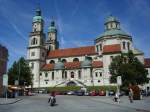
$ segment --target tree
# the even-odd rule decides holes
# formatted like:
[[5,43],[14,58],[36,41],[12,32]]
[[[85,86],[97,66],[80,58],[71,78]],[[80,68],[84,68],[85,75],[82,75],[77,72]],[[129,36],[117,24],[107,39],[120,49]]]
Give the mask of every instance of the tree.
[[33,75],[32,74],[29,66],[27,61],[22,57],[16,62],[17,61],[15,61],[12,66],[8,71],[9,80],[9,84],[14,85],[15,81],[15,80],[19,80],[19,85],[23,86],[24,85],[28,86],[32,84],[32,79]]
[[122,54],[119,56],[114,57],[109,67],[110,73],[112,76],[111,75],[111,80],[109,80],[113,83],[116,83],[116,80],[117,76],[121,76],[122,78],[123,86],[128,86],[129,83],[136,84],[143,84],[147,82],[148,82],[149,78],[147,78],[148,72],[145,68],[143,64],[137,59],[131,51],[130,51],[126,54]]

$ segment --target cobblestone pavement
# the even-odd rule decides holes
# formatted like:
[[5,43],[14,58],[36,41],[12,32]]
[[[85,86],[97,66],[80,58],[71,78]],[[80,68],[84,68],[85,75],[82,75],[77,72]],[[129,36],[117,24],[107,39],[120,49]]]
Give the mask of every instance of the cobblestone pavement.
[[[139,107],[140,102],[135,102],[132,104],[130,104],[126,98],[125,97],[123,98],[122,99],[120,104],[115,104],[111,99],[113,98],[109,97],[100,97],[82,96],[57,96],[57,105],[53,107],[51,107],[48,103],[47,104],[49,95],[45,95],[41,94],[41,95],[22,97],[20,97],[24,100],[22,100],[10,105],[0,105],[0,112],[150,112],[148,109],[150,108],[148,108],[142,109],[144,108]],[[148,97],[147,99],[143,100],[142,100],[141,104],[147,106],[150,102]],[[129,105],[132,105],[132,106],[129,107]],[[134,105],[138,105],[139,106],[134,106]],[[144,104],[142,104],[143,103],[144,101]]]

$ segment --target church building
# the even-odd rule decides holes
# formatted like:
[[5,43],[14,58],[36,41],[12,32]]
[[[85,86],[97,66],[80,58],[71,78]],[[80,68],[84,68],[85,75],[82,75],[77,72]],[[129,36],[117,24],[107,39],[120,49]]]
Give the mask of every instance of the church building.
[[[33,88],[44,87],[67,86],[73,85],[76,86],[92,86],[111,85],[110,80],[111,75],[109,71],[109,66],[113,58],[114,57],[123,53],[127,53],[130,49],[134,53],[137,58],[144,64],[149,73],[150,78],[150,58],[144,59],[144,53],[138,49],[133,46],[132,36],[122,30],[120,22],[116,17],[112,16],[107,17],[104,24],[104,32],[93,40],[94,45],[90,46],[63,49],[59,48],[59,44],[57,35],[58,33],[55,21],[51,21],[49,28],[48,26],[47,38],[44,32],[44,20],[41,13],[40,8],[36,9],[36,14],[33,18],[32,25],[32,30],[29,35],[29,41],[27,51],[27,59],[31,68],[33,75]],[[146,85],[150,87],[150,83]]]

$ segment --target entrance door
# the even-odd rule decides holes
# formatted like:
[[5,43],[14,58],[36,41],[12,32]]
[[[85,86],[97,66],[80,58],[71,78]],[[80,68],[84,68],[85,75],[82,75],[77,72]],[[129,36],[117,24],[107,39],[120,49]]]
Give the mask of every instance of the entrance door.
[[67,86],[76,86],[77,84],[75,82],[71,81],[67,83]]
[[71,78],[74,78],[74,72],[71,72]]

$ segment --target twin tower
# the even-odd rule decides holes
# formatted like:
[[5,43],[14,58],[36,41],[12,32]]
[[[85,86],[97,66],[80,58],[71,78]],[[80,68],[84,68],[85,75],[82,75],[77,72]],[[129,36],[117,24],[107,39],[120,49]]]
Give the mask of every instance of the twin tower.
[[55,50],[59,48],[59,42],[57,40],[57,29],[54,21],[51,21],[51,23],[48,29],[48,38],[46,41],[46,36],[44,32],[44,20],[42,16],[40,8],[37,8],[36,10],[36,14],[33,18],[32,25],[32,32],[30,32],[29,37],[29,41],[27,53],[27,59],[29,62],[29,66],[31,67],[33,75],[33,80],[35,84],[35,81],[38,81],[38,77],[35,77],[37,76],[33,74],[39,74],[40,69],[43,64],[45,64],[46,58],[47,53],[50,51]]

